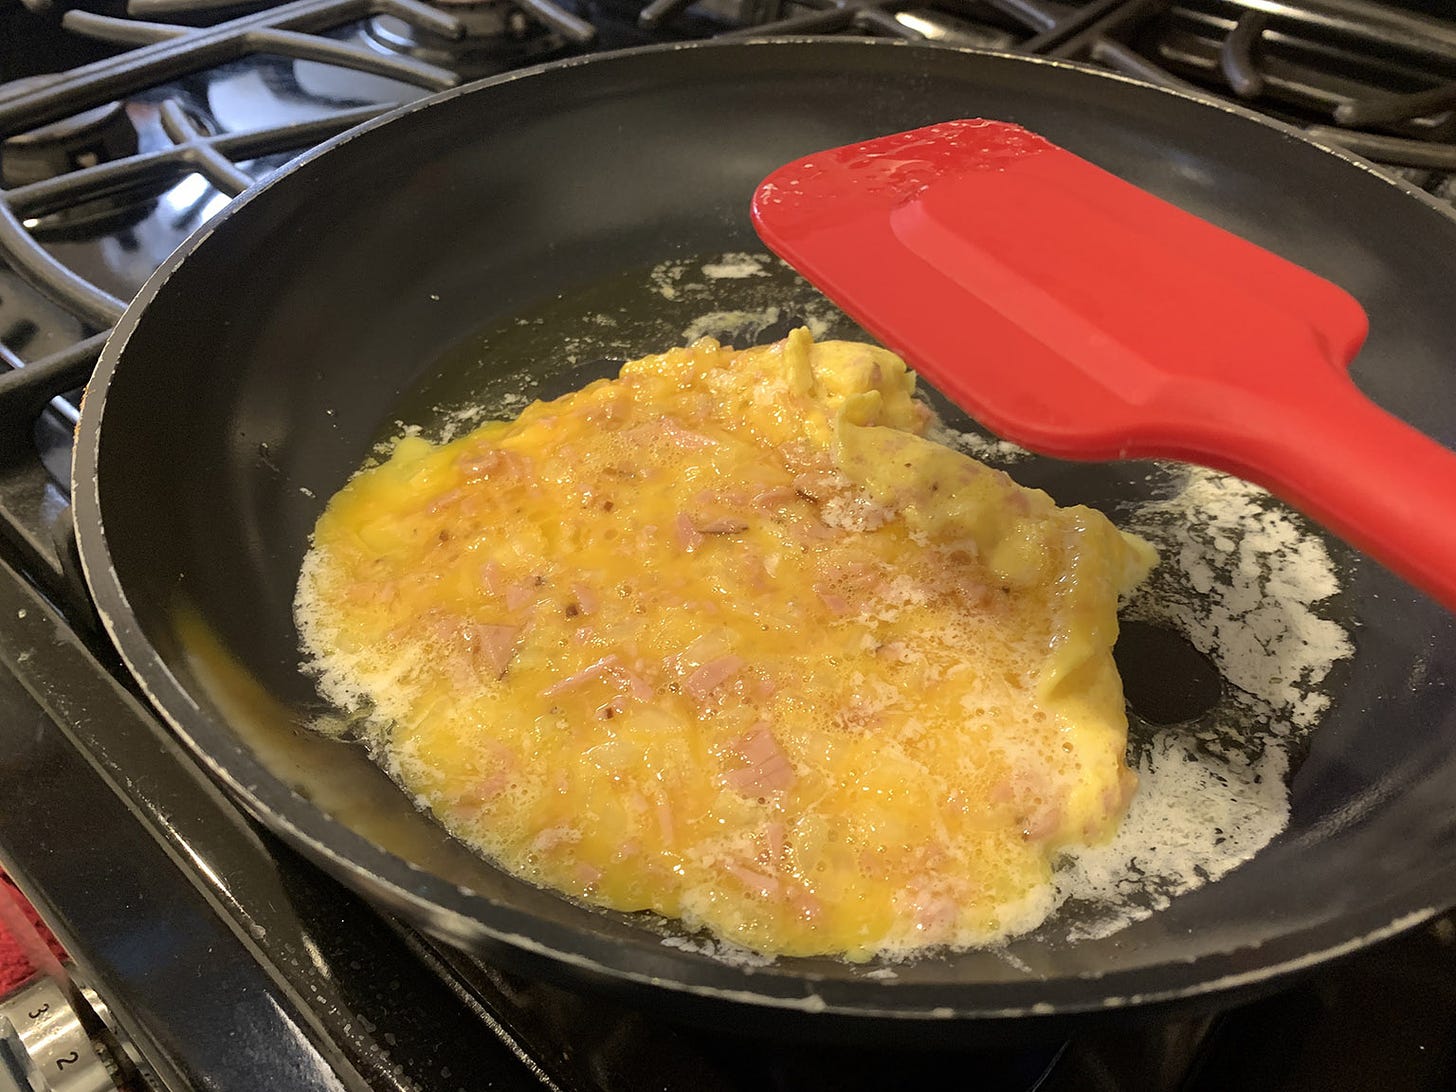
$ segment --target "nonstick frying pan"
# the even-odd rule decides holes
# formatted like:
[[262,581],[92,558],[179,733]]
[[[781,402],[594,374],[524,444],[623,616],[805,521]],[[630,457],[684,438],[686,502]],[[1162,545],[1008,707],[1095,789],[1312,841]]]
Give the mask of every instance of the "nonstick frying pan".
[[[778,40],[653,48],[546,66],[448,93],[338,138],[243,197],[179,250],[147,284],[110,341],[85,401],[75,455],[74,509],[82,558],[103,620],[137,680],[182,738],[249,811],[344,882],[439,937],[516,970],[619,993],[673,1015],[746,1030],[837,1037],[968,1036],[1251,989],[1397,932],[1456,902],[1456,631],[1449,616],[1379,567],[1342,553],[1344,592],[1328,606],[1351,630],[1356,652],[1329,681],[1332,703],[1293,773],[1290,827],[1246,865],[1113,936],[1070,943],[1051,929],[992,952],[926,958],[885,973],[824,959],[728,964],[633,917],[587,909],[509,878],[460,848],[420,814],[356,746],[308,730],[324,710],[300,661],[290,605],[300,561],[320,507],[399,421],[439,427],[442,407],[514,392],[555,394],[601,368],[594,357],[662,349],[684,333],[672,262],[758,249],[747,216],[753,186],[775,166],[814,150],[953,117],[983,115],[1016,121],[1122,176],[1336,281],[1368,309],[1372,331],[1354,376],[1378,402],[1450,446],[1456,439],[1456,220],[1420,193],[1250,113],[1062,63],[977,52],[850,40]],[[1118,507],[1150,480],[1145,467],[1028,463],[1030,476],[1062,499]],[[724,310],[740,281],[726,277],[702,291],[697,310]],[[586,336],[606,324],[616,341]]]

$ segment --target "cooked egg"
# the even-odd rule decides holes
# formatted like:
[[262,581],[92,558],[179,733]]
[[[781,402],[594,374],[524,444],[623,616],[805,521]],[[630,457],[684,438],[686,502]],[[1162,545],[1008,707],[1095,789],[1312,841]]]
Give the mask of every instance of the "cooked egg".
[[1087,507],[1065,508],[932,439],[936,425],[900,358],[867,344],[813,341],[802,329],[780,343],[736,352],[711,340],[632,362],[609,379],[441,445],[403,437],[387,460],[358,473],[322,513],[300,580],[295,614],[323,694],[367,720],[376,757],[449,831],[516,875],[605,907],[656,912],[766,954],[870,956],[995,942],[1037,925],[1051,908],[1051,869],[1059,851],[1108,838],[1133,791],[1120,682],[1112,658],[1118,600],[1154,563],[1151,548]]

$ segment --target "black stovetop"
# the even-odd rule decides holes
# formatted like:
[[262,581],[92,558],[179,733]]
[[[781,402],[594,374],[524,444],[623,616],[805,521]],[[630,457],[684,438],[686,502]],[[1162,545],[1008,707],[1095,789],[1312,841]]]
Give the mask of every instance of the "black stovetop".
[[[993,1091],[1456,1088],[1456,926],[1449,917],[1324,969],[1265,998],[1203,1013],[1145,1013],[1086,1028],[1068,1038],[992,1051],[886,1051],[765,1042],[695,1029],[491,969],[382,915],[251,822],[210,782],[150,712],[98,631],[75,564],[64,484],[78,389],[113,320],[164,255],[247,185],[309,145],[389,107],[471,77],[585,51],[758,28],[882,34],[996,48],[1024,48],[1091,61],[1162,83],[1213,88],[1378,158],[1439,196],[1456,197],[1455,97],[1429,93],[1456,80],[1456,29],[1358,0],[1162,0],[911,0],[703,0],[686,10],[652,3],[644,30],[634,0],[426,4],[405,0],[305,0],[279,5],[140,0],[32,9],[0,0],[0,138],[59,123],[75,132],[0,146],[0,365],[0,529],[0,858],[73,953],[76,980],[92,990],[137,1067],[129,1079],[167,1088],[514,1089],[848,1089],[969,1086]],[[456,16],[480,36],[465,53],[448,44]],[[179,64],[176,50],[206,46],[207,57]]]

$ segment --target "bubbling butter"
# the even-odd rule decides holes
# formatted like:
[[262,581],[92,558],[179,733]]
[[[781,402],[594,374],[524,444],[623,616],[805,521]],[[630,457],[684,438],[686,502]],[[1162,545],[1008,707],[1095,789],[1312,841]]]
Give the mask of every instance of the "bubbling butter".
[[709,339],[633,362],[608,379],[441,445],[406,436],[384,462],[359,472],[322,513],[299,582],[295,611],[309,663],[325,696],[365,722],[373,754],[450,832],[514,874],[592,903],[672,917],[760,953],[868,957],[995,943],[1037,926],[1054,907],[1053,859],[1112,835],[1137,780],[1125,763],[1127,725],[1113,656],[1117,602],[1155,563],[1151,548],[1086,507],[1066,508],[926,436],[933,420],[902,360],[868,344],[815,341],[802,329],[776,344],[736,352]]

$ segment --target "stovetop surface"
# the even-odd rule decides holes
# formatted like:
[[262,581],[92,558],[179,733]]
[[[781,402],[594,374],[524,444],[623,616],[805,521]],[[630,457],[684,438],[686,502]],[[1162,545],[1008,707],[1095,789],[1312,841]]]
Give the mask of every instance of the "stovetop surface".
[[[382,915],[274,839],[227,800],[151,714],[98,630],[75,565],[64,485],[78,388],[114,317],[169,252],[243,188],[304,148],[367,117],[459,81],[558,56],[756,27],[874,33],[1012,49],[1041,34],[1047,48],[1165,83],[1215,87],[1384,160],[1438,196],[1455,197],[1451,115],[1387,110],[1380,124],[1342,130],[1333,114],[1456,81],[1456,25],[1410,24],[1406,12],[1347,0],[1287,4],[1199,0],[1187,4],[968,0],[915,4],[706,0],[685,11],[654,3],[657,26],[643,30],[632,0],[579,0],[559,8],[494,4],[338,3],[341,17],[304,28],[322,47],[276,37],[269,48],[42,110],[70,133],[28,140],[39,94],[60,94],[60,73],[115,65],[140,43],[284,9],[133,0],[134,19],[119,2],[37,12],[13,3],[0,9],[1,194],[13,216],[8,265],[0,262],[0,362],[46,381],[0,383],[0,675],[0,863],[19,880],[75,957],[75,976],[107,1002],[113,1032],[129,1045],[135,1080],[166,1088],[512,1089],[836,1089],[973,1087],[991,1090],[1456,1088],[1456,925],[1445,917],[1266,996],[1206,1012],[1146,1013],[995,1051],[888,1051],[767,1042],[686,1026],[484,966]],[[442,10],[478,39],[465,51],[450,43]],[[1248,27],[1243,50],[1228,45],[1239,25]]]

